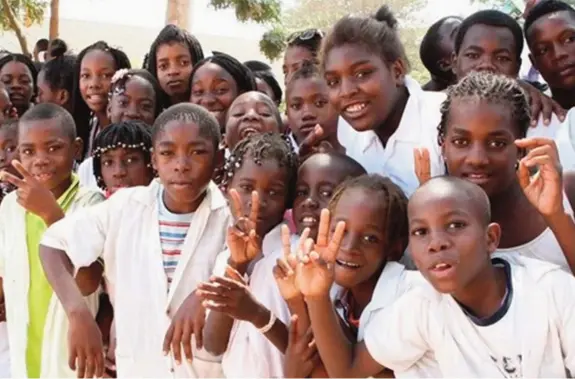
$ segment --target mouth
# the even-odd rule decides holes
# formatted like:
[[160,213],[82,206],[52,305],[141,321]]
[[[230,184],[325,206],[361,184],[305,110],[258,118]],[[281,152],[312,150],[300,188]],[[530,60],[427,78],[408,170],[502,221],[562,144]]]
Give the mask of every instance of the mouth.
[[351,262],[339,259],[336,259],[336,263],[337,265],[346,269],[356,270],[362,267],[361,266],[361,265]]
[[12,92],[9,97],[13,101],[20,101],[24,100],[24,95],[19,93]]
[[312,123],[314,124],[309,123],[311,124],[306,124],[302,125],[299,129],[301,133],[301,134],[306,135],[310,134],[315,128],[317,124],[318,123]]
[[38,174],[33,174],[34,178],[41,182],[45,182],[49,180],[54,176],[53,173],[36,173]]
[[260,133],[260,129],[254,127],[249,126],[242,128],[239,135],[240,135],[240,139],[243,139],[248,137],[254,134],[256,134]]
[[575,75],[575,64],[571,64],[561,69],[559,69],[559,75],[562,77],[567,77]]
[[346,118],[352,119],[356,119],[361,117],[365,115],[367,111],[368,106],[368,102],[356,102],[349,105],[344,106],[343,109],[342,114],[346,116]]
[[479,185],[484,184],[490,180],[491,179],[491,175],[486,173],[465,173],[464,175],[463,173],[463,178],[474,183]]
[[193,183],[189,182],[171,182],[170,184],[173,188],[178,189],[188,189],[193,187]]
[[310,228],[315,227],[317,226],[319,222],[319,218],[317,216],[313,215],[305,215],[300,218],[300,224],[305,228]]
[[449,263],[443,262],[438,262],[434,264],[429,268],[429,272],[436,278],[439,279],[443,279],[448,278],[454,275],[455,271],[455,266]]
[[88,94],[86,97],[87,102],[94,104],[102,104],[106,102],[107,102],[107,96],[103,94]]
[[183,80],[171,80],[173,81],[168,81],[166,84],[167,87],[172,88],[176,88],[180,87],[184,84]]

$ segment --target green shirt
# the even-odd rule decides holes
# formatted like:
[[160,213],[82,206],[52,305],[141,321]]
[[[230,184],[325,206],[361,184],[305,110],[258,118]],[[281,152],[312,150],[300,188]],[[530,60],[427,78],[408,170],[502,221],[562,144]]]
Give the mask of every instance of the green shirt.
[[[42,236],[47,228],[45,222],[39,217],[26,211],[25,220],[29,267],[30,269],[30,279],[28,295],[29,320],[27,334],[26,365],[29,378],[39,378],[41,371],[42,347],[45,323],[51,298],[53,294],[52,288],[46,278],[39,256],[39,246]],[[73,175],[71,185],[57,201],[60,207],[66,212],[74,200],[78,192],[79,186],[79,181],[77,176]]]

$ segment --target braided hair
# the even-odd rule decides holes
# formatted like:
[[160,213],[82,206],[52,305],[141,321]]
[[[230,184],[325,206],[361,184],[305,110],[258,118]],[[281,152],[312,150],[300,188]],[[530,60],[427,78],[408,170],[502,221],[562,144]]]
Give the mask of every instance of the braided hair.
[[220,186],[223,192],[227,192],[235,174],[242,166],[243,162],[247,159],[253,160],[257,165],[261,165],[263,160],[275,160],[280,167],[286,168],[287,174],[286,182],[288,185],[288,191],[286,208],[291,208],[295,194],[295,187],[297,178],[298,162],[298,157],[293,148],[288,138],[281,134],[268,132],[270,133],[256,134],[252,135],[240,141],[235,147],[226,161],[224,168]]
[[127,82],[133,77],[136,76],[142,78],[150,83],[154,89],[155,97],[155,118],[161,113],[161,111],[169,106],[169,100],[166,94],[161,88],[159,83],[155,77],[148,71],[143,69],[124,69],[117,71],[112,80],[109,95],[109,102],[114,95],[124,93]]
[[408,224],[407,209],[408,199],[402,190],[388,178],[375,174],[367,174],[354,178],[348,179],[339,186],[334,193],[329,203],[328,208],[332,214],[344,193],[348,190],[357,188],[371,191],[376,194],[380,195],[383,199],[376,200],[385,204],[386,211],[385,218],[385,223],[386,247],[392,247],[399,242],[401,254],[407,247],[409,234],[408,231]]
[[461,80],[456,84],[448,88],[446,100],[441,104],[441,119],[438,129],[438,142],[440,146],[444,143],[451,105],[455,99],[474,98],[482,100],[491,104],[503,104],[511,113],[512,119],[519,131],[519,138],[525,137],[531,121],[531,115],[528,97],[517,81],[508,77],[491,73],[483,72],[472,72]]
[[55,57],[44,64],[40,72],[43,74],[43,79],[53,92],[61,89],[67,91],[69,95],[69,99],[67,105],[68,110],[72,108],[72,96],[74,89],[74,80],[75,82],[74,70],[76,63],[76,57],[72,55],[61,55]]
[[114,150],[119,148],[139,150],[143,152],[145,164],[153,173],[151,162],[151,158],[152,140],[149,126],[143,122],[130,120],[123,122],[112,124],[106,128],[95,138],[93,148],[93,160],[92,162],[94,175],[96,178],[98,186],[103,190],[107,189],[103,179],[101,165],[101,157],[107,151]]
[[230,74],[236,83],[238,92],[237,95],[251,91],[257,91],[257,87],[254,75],[250,69],[249,69],[235,58],[225,53],[217,53],[198,62],[195,65],[192,71],[191,76],[190,85],[192,85],[194,76],[199,69],[204,65],[208,63],[213,63],[221,67]]

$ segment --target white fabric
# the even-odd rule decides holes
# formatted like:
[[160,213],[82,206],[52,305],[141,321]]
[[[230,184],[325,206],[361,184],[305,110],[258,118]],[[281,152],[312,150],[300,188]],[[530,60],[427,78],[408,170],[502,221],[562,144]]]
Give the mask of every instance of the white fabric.
[[80,184],[83,187],[89,188],[96,191],[102,191],[98,186],[95,175],[94,174],[92,160],[93,162],[93,157],[89,157],[80,164],[78,168],[77,173],[79,178]]
[[2,321],[0,324],[0,378],[11,378],[10,365],[10,354],[9,347],[7,323]]
[[[450,295],[440,294],[428,284],[415,286],[390,307],[378,312],[366,329],[365,338],[366,345],[373,358],[396,373],[415,368],[428,373],[419,377],[480,377],[497,378],[508,377],[490,357],[488,347],[482,340],[481,330],[474,327],[461,308]],[[497,254],[510,264],[513,293],[512,301],[517,308],[515,315],[516,332],[512,336],[521,346],[521,370],[524,377],[566,377],[566,371],[575,372],[575,279],[557,266],[517,255]]]
[[340,116],[338,124],[338,140],[346,149],[346,154],[360,163],[368,173],[375,173],[389,177],[396,184],[409,196],[418,188],[419,182],[415,174],[413,152],[414,148],[425,147],[430,151],[431,172],[432,176],[442,175],[445,171],[437,140],[437,127],[441,120],[440,106],[447,96],[442,92],[424,92],[418,83],[406,76],[405,83],[410,95],[397,130],[389,139],[385,148],[373,130],[357,132]]
[[193,346],[194,359],[192,364],[185,362],[177,366],[171,356],[164,356],[162,350],[164,336],[170,324],[171,318],[185,299],[196,289],[198,284],[209,279],[218,253],[223,250],[227,228],[230,223],[230,215],[225,198],[214,183],[210,183],[206,196],[196,211],[183,246],[183,254],[178,264],[169,292],[163,267],[159,236],[157,194],[161,187],[160,181],[154,180],[149,186],[121,189],[105,202],[52,225],[45,234],[41,244],[65,250],[76,267],[86,267],[103,255],[105,266],[105,273],[114,307],[117,337],[116,364],[119,377],[220,377],[221,369],[219,359]]
[[[11,372],[13,377],[27,377],[26,358],[28,320],[29,315],[28,304],[28,294],[30,281],[27,242],[26,238],[25,209],[17,203],[16,191],[4,198],[0,205],[0,274],[3,278],[3,286],[6,303],[6,312],[10,353]],[[52,349],[57,349],[58,352],[67,351],[67,340],[61,337],[67,333],[67,318],[62,319],[63,313],[58,311],[63,307],[53,294],[47,315],[43,341]],[[99,193],[81,188],[67,211],[67,215],[75,214],[80,208],[94,204],[103,200],[103,196]],[[43,351],[42,366],[59,367],[61,363],[67,363],[67,355],[53,355],[54,351]],[[50,372],[52,377],[76,377],[70,369],[63,371]],[[98,294],[93,294],[88,301],[97,301]]]
[[529,127],[526,134],[527,138],[539,137],[543,137],[547,138],[554,139],[561,128],[563,124],[559,120],[555,114],[553,114],[550,121],[549,125],[545,125],[541,116],[536,127]]
[[575,108],[569,111],[565,120],[562,126],[558,131],[555,139],[557,146],[561,163],[563,167],[564,171],[571,171],[575,170]]

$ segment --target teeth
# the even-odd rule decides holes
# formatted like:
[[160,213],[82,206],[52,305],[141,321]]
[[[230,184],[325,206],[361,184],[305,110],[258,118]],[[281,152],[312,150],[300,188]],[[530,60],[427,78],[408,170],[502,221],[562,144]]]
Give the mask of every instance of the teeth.
[[255,129],[251,128],[246,128],[248,129],[244,129],[241,135],[244,137],[254,134],[258,133],[259,132]]
[[359,268],[360,266],[360,265],[345,261],[341,260],[337,260],[337,263],[342,266],[345,266],[351,268]]
[[469,178],[478,179],[483,179],[487,177],[487,175],[483,174],[469,174],[468,176]]
[[450,267],[452,267],[448,264],[444,263],[439,263],[434,266],[434,269],[446,269]]
[[367,104],[363,103],[357,103],[359,104],[354,104],[347,107],[346,107],[345,111],[348,112],[354,113],[359,112],[365,108]]
[[314,224],[318,221],[317,220],[315,217],[308,216],[306,217],[305,217],[301,220],[305,223]]

